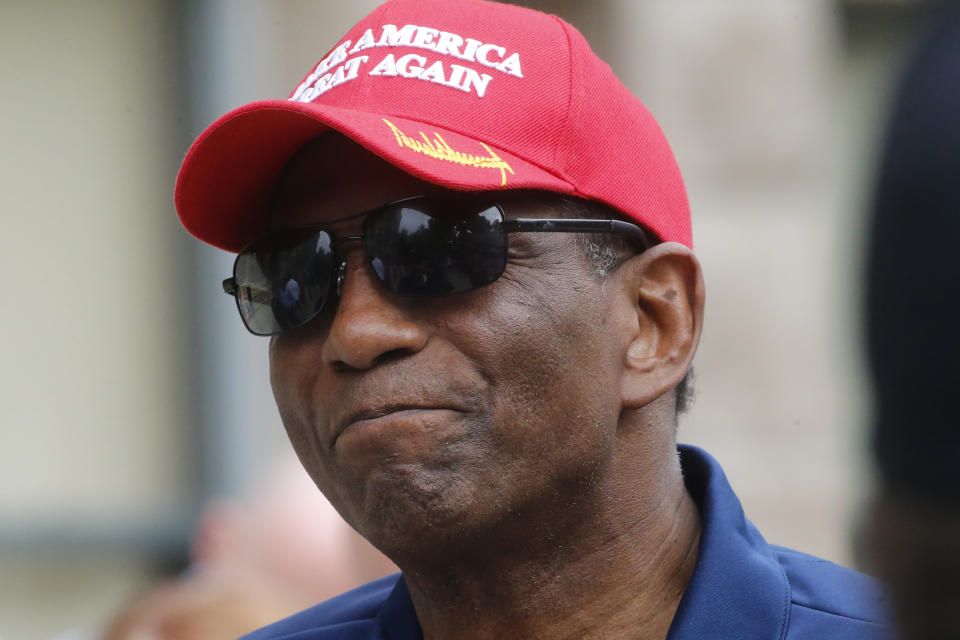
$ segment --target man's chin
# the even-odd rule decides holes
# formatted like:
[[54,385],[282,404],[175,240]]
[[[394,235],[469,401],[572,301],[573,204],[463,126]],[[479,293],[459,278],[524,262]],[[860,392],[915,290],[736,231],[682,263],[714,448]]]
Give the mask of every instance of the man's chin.
[[482,529],[475,492],[465,486],[462,480],[449,477],[450,473],[430,474],[418,473],[413,477],[403,474],[375,472],[364,479],[362,492],[355,496],[354,507],[350,509],[350,524],[382,552],[398,564],[402,564],[404,558],[422,558],[450,552],[466,539],[476,537],[478,529]]

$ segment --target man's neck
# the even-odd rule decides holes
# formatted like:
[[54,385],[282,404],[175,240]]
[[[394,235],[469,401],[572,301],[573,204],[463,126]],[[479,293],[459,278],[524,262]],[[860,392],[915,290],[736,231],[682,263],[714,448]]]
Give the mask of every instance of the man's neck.
[[[696,562],[700,529],[699,511],[685,489],[678,465],[667,465],[662,469],[639,470],[625,482],[609,483],[590,495],[572,496],[569,512],[576,517],[558,527],[522,525],[526,534],[523,542],[509,534],[470,547],[470,553],[452,557],[444,555],[443,562],[402,567],[426,640],[489,638],[620,638],[660,640],[665,638]],[[634,452],[622,452],[622,464],[638,466]],[[591,500],[594,506],[585,510],[577,500]]]

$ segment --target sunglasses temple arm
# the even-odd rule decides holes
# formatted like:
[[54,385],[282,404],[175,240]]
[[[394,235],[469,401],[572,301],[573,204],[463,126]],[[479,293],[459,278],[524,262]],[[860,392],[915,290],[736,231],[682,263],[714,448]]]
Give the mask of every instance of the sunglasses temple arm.
[[651,247],[656,243],[651,240],[650,236],[642,227],[628,222],[617,220],[610,220],[611,230],[614,233],[634,238],[645,248]]
[[237,287],[236,286],[236,282],[234,277],[231,277],[223,280],[222,285],[224,293],[231,295],[235,295]]

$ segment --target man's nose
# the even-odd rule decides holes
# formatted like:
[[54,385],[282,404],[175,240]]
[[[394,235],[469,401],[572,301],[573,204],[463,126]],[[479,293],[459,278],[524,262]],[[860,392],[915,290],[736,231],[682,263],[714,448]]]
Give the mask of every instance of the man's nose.
[[428,337],[423,328],[410,317],[408,309],[403,305],[398,305],[393,297],[373,275],[360,257],[354,253],[343,271],[342,289],[336,312],[329,330],[322,352],[323,361],[337,367],[346,367],[360,370],[369,369],[385,356],[415,353],[424,347]]

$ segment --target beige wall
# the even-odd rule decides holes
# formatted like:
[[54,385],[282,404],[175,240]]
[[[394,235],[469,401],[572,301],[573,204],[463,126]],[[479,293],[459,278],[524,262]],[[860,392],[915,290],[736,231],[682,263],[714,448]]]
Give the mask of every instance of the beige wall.
[[758,2],[739,0],[719,4],[702,1],[645,3],[638,11],[646,55],[636,79],[673,142],[689,186],[697,252],[703,264],[707,286],[707,323],[696,364],[698,401],[682,424],[681,439],[705,447],[721,461],[749,516],[769,540],[850,564],[849,533],[854,505],[866,486],[861,454],[853,447],[861,428],[861,389],[852,329],[856,304],[851,255],[845,248],[849,229],[859,227],[859,213],[840,209],[839,159],[829,150],[837,136],[831,76],[842,51],[834,7],[826,1]]

